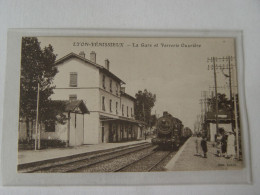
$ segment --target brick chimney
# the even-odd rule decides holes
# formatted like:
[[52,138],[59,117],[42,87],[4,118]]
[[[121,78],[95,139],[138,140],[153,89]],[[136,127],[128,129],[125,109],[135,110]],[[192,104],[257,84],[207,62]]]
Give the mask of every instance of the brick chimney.
[[121,87],[121,92],[125,93],[125,87]]
[[105,67],[108,71],[109,69],[109,67],[110,63],[108,59],[106,59],[105,62]]
[[93,50],[90,54],[90,60],[95,63],[96,63],[96,54]]
[[78,54],[82,57],[85,58],[85,54],[84,51],[82,51]]

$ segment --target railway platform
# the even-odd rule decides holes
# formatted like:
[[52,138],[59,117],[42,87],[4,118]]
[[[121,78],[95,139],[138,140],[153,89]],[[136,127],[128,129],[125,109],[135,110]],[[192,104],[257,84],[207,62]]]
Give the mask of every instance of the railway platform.
[[168,163],[164,168],[168,171],[185,171],[218,170],[232,170],[241,169],[243,166],[243,162],[236,159],[228,159],[224,157],[219,157],[215,155],[216,153],[216,149],[213,145],[213,142],[207,142],[208,148],[207,158],[203,158],[203,157],[199,155],[195,155],[195,137],[190,137],[180,149],[177,153]]
[[145,140],[141,140],[124,142],[116,143],[106,143],[90,145],[84,145],[75,147],[59,148],[55,148],[39,150],[19,150],[18,153],[18,166],[30,163],[35,163],[43,161],[46,161],[59,158],[67,157],[75,155],[79,155],[81,154],[100,151],[105,150],[127,146],[146,142],[150,143],[151,142],[150,138]]

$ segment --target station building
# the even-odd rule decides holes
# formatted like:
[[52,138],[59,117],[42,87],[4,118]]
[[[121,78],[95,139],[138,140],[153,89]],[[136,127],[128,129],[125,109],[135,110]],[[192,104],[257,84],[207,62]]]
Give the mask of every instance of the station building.
[[[127,140],[141,139],[144,135],[144,123],[135,120],[134,113],[134,106],[135,98],[125,92],[124,81],[110,71],[110,62],[106,59],[103,66],[96,63],[96,53],[92,51],[90,54],[90,59],[87,59],[84,52],[80,52],[80,54],[70,53],[56,61],[55,64],[57,66],[58,72],[55,77],[53,83],[56,87],[54,93],[51,97],[52,100],[66,100],[73,101],[82,100],[90,113],[79,116],[82,118],[84,125],[82,136],[83,140],[75,145],[88,144],[93,144],[124,141]],[[77,121],[77,116],[73,119]]]

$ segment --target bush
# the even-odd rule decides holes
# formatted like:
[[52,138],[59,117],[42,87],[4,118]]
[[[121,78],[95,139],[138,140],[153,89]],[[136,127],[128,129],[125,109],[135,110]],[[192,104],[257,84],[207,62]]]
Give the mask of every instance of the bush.
[[[58,139],[47,140],[43,139],[45,140],[41,140],[41,149],[52,148],[62,148],[66,147],[66,142]],[[31,150],[34,149],[35,145],[35,140],[33,139],[29,141],[25,140],[19,140],[19,149],[27,150]]]
[[51,140],[41,140],[41,148],[62,148],[66,146],[66,142],[61,140],[55,139]]

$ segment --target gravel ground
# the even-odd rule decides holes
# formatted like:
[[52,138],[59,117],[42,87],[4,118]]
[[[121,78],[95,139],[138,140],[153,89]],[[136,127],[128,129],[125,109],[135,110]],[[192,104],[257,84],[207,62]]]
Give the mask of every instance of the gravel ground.
[[93,158],[97,157],[97,156],[109,154],[112,152],[115,152],[123,150],[130,148],[137,147],[143,145],[147,145],[147,143],[140,143],[142,144],[137,144],[119,147],[106,150],[91,152],[79,155],[73,156],[71,158],[63,159],[58,159],[54,161],[50,162],[46,162],[39,165],[32,166],[19,169],[18,171],[21,172],[25,173],[28,172],[44,172],[49,169],[54,167],[57,166],[63,165],[76,162],[76,161]]
[[60,164],[58,162],[57,166],[51,167],[50,167],[47,169],[36,171],[37,172],[69,172],[74,170],[80,167],[83,167],[93,163],[99,162],[99,161],[103,160],[120,155],[133,151],[139,150],[143,148],[149,147],[152,145],[148,144],[144,144],[146,145],[136,146],[134,146],[122,149],[116,149],[116,150],[97,154],[91,156],[75,158],[70,162],[65,164],[64,163]]
[[148,170],[163,158],[170,153],[168,152],[170,151],[159,151],[161,150],[157,151],[151,155],[127,167],[120,171],[123,172],[145,172],[150,171]]
[[177,152],[178,151],[173,151],[175,152],[171,152],[164,160],[154,167],[151,171],[154,172],[161,172],[166,170],[164,168],[170,160],[174,157]]
[[88,167],[77,170],[77,172],[111,172],[120,167],[124,166],[130,162],[133,162],[153,151],[157,146],[154,146],[132,153],[107,161]]

